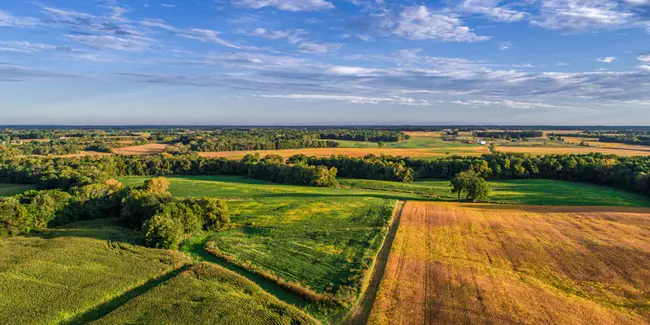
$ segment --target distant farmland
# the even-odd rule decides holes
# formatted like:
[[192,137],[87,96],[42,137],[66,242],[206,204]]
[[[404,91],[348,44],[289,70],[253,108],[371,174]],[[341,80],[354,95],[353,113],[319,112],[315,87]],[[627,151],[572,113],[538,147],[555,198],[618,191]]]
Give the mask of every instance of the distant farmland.
[[408,202],[404,209],[388,263],[368,324],[467,324],[471,323],[514,324],[648,324],[650,320],[650,209],[637,208],[559,207],[534,207]]

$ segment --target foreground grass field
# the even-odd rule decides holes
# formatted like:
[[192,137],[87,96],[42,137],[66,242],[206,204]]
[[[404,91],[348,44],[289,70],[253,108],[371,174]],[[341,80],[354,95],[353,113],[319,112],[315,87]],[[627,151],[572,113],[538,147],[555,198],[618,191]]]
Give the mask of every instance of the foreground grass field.
[[230,204],[233,222],[243,226],[237,228],[219,232],[208,238],[221,253],[233,257],[237,263],[260,271],[269,272],[282,279],[312,290],[319,294],[325,294],[348,304],[352,303],[361,292],[361,282],[379,248],[396,202],[369,198],[338,198],[334,200],[303,199],[254,201],[235,201]]
[[404,209],[383,280],[370,317],[370,324],[455,324],[459,323],[526,324],[649,324],[650,318],[650,209],[598,207],[536,207],[408,202]]
[[8,184],[0,183],[0,197],[11,196],[23,193],[29,190],[33,189],[37,188],[36,187],[32,185],[14,184]]
[[112,220],[77,223],[55,230],[43,235],[9,237],[0,240],[0,324],[55,324],[64,323],[91,314],[97,306],[108,304],[126,292],[150,285],[153,279],[166,275],[190,260],[180,253],[146,248],[133,244],[137,238],[131,231],[111,225]]
[[[361,197],[400,200],[432,200],[455,201],[456,197],[451,194],[449,181],[443,180],[418,181],[411,183],[355,179],[338,179],[343,188],[322,188],[279,184],[236,176],[181,176],[168,178],[170,182],[170,191],[174,196],[215,197],[238,199],[262,199],[267,200],[273,198],[326,198],[335,199],[339,197]],[[650,206],[650,199],[640,195],[611,188],[581,183],[546,180],[510,180],[508,181],[491,181],[492,194],[490,200],[495,203],[543,205],[618,206]],[[149,177],[126,177],[119,180],[128,186],[140,186]]]
[[288,325],[319,324],[316,320],[294,307],[281,302],[250,281],[230,271],[210,263],[202,263],[191,267],[168,281],[139,296],[102,318],[89,324],[246,324],[284,324]]

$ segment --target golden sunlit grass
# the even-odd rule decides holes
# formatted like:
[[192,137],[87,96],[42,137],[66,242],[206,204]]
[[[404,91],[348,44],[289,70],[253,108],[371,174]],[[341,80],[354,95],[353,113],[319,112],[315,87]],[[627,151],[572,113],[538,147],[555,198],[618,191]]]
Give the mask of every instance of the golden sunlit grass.
[[166,144],[144,144],[146,145],[133,146],[113,149],[113,152],[117,154],[134,155],[159,154],[165,152],[165,149],[170,146]]
[[647,324],[650,318],[650,209],[598,207],[534,207],[408,202],[403,212],[388,264],[370,320],[370,324],[467,324],[471,323],[566,324]]

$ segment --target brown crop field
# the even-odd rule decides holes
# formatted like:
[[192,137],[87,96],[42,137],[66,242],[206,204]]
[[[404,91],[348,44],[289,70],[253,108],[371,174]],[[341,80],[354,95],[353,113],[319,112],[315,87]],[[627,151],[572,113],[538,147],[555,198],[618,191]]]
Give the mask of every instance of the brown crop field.
[[[440,157],[445,156],[445,152],[436,152],[439,150],[424,148],[305,148],[301,149],[273,150],[237,151],[207,152],[201,152],[200,155],[204,157],[217,157],[240,158],[247,154],[259,153],[261,155],[276,154],[286,158],[298,154],[304,154],[309,156],[326,157],[333,155],[345,155],[353,157],[361,157],[369,154],[382,155],[406,156],[413,157]],[[485,150],[470,152],[466,150],[462,153],[465,155],[477,155],[488,152],[487,147]],[[454,150],[445,149],[453,153]],[[478,147],[475,149],[484,149]]]
[[118,154],[133,155],[138,155],[157,154],[165,152],[165,149],[170,146],[166,144],[144,144],[146,145],[133,146],[113,149],[114,153]]
[[370,316],[369,324],[631,324],[650,324],[650,208],[576,207],[549,207],[478,205],[443,203],[408,202],[404,209],[382,282]]

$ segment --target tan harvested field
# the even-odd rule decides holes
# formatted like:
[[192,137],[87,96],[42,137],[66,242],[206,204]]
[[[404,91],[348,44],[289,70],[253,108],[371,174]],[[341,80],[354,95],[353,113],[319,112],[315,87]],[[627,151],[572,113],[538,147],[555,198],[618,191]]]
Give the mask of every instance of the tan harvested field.
[[133,155],[138,155],[157,154],[165,152],[165,149],[170,146],[166,144],[144,144],[146,145],[133,146],[113,149],[114,153],[118,154]]
[[412,137],[433,137],[442,138],[442,132],[435,132],[415,131],[406,131],[402,133],[404,133]]
[[404,208],[384,276],[368,324],[650,324],[650,208],[576,207],[544,207],[408,202]]
[[[240,158],[249,153],[258,153],[263,156],[270,154],[275,154],[280,155],[286,158],[298,154],[304,154],[309,156],[326,157],[333,155],[345,155],[353,157],[361,157],[369,154],[382,155],[406,156],[413,157],[438,157],[445,156],[445,152],[435,152],[427,148],[306,148],[302,149],[274,150],[238,151],[204,152],[199,154],[204,157],[217,157]],[[483,152],[464,152],[465,155],[479,154]],[[488,152],[486,148],[485,152]]]
[[533,155],[556,154],[585,154],[595,152],[606,154],[614,154],[620,156],[645,156],[650,155],[650,147],[645,149],[637,148],[610,148],[588,147],[527,147],[505,146],[501,146],[497,149],[502,152],[517,153],[529,153]]

